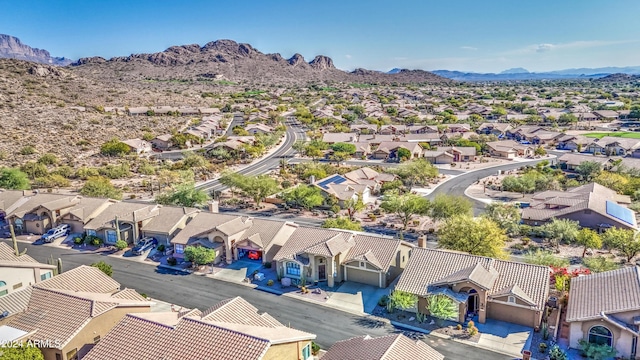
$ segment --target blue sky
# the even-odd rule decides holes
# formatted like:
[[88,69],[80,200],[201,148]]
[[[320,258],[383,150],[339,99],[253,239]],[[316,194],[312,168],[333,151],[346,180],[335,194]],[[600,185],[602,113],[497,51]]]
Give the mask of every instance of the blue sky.
[[1,17],[0,32],[18,37],[26,44],[49,50],[53,55],[74,58],[98,55],[103,57],[124,56],[134,53],[161,51],[172,45],[203,44],[218,39],[228,39],[249,43],[264,53],[278,52],[287,58],[299,51],[309,62],[318,53],[330,56],[338,68],[349,70],[359,67],[387,71],[394,67],[431,70],[442,69],[484,72],[496,72],[515,67],[523,67],[531,71],[543,71],[582,67],[625,66],[640,65],[640,27],[637,22],[640,5],[639,0],[615,0],[606,2],[593,0],[506,0],[408,1],[352,0],[296,1],[184,0],[180,1],[160,0],[52,1],[0,0]]

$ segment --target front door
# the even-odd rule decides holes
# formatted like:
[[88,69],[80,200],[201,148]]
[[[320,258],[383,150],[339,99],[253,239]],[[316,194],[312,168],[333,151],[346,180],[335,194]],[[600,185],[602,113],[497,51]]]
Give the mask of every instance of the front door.
[[318,280],[322,281],[327,279],[326,274],[326,264],[319,264],[318,267]]

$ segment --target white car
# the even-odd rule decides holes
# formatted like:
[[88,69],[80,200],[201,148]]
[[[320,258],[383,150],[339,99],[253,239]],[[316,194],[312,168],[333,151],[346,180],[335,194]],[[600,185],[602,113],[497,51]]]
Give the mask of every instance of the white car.
[[44,242],[53,242],[54,240],[63,236],[68,236],[71,231],[71,226],[67,224],[63,224],[49,230],[44,234],[42,235],[41,240]]

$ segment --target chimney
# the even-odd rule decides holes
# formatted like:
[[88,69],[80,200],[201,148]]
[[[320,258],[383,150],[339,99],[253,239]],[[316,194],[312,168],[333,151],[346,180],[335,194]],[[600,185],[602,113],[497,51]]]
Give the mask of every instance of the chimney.
[[215,200],[213,200],[208,203],[208,211],[214,213],[218,213],[219,211],[219,201]]
[[426,235],[422,235],[418,237],[418,247],[423,248],[427,248],[427,237]]

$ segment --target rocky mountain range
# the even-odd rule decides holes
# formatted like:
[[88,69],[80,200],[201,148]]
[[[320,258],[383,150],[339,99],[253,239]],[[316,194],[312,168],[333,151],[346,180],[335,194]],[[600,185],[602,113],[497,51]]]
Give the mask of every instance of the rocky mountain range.
[[287,59],[277,53],[263,53],[248,44],[227,40],[216,40],[201,46],[197,44],[173,46],[161,52],[148,54],[135,54],[125,57],[115,57],[108,60],[100,57],[82,58],[72,64],[76,72],[94,77],[111,77],[117,72],[118,77],[130,80],[151,79],[160,80],[209,78],[240,83],[263,84],[302,84],[314,82],[373,83],[385,84],[394,83],[446,83],[451,81],[425,71],[418,70],[414,71],[404,70],[391,74],[361,69],[350,72],[346,72],[335,67],[331,58],[320,54],[310,61],[305,60],[303,56],[297,53]]
[[22,43],[18,38],[10,35],[0,34],[0,58],[10,58],[29,61],[46,64],[50,64],[64,66],[68,65],[74,61],[61,57],[52,57],[50,53],[46,50],[31,47]]

